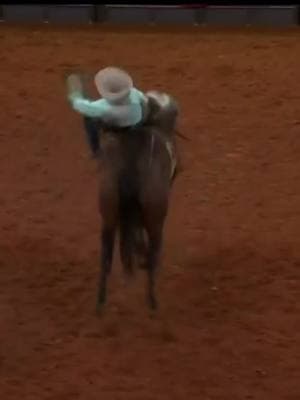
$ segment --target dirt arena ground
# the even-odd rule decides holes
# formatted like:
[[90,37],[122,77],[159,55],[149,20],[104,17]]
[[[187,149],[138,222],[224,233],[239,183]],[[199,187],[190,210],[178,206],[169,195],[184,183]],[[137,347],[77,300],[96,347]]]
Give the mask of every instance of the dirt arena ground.
[[[1,59],[0,202],[1,236],[0,249],[0,397],[4,400],[65,400],[69,399],[92,400],[188,400],[299,400],[300,396],[300,51],[300,32],[205,31],[157,32],[144,30],[66,29],[45,27],[15,28],[1,24],[0,30]],[[98,265],[98,237],[100,222],[97,211],[97,168],[88,153],[79,116],[71,111],[65,97],[64,71],[79,68],[91,72],[112,64],[126,67],[132,74],[138,87],[146,90],[156,88],[166,90],[178,98],[182,111],[179,126],[190,141],[179,141],[185,167],[175,186],[167,224],[163,264],[159,279],[160,313],[154,318],[150,317],[144,301],[144,276],[142,271],[129,286],[125,285],[117,258],[110,283],[110,296],[106,314],[99,320],[94,312]]]

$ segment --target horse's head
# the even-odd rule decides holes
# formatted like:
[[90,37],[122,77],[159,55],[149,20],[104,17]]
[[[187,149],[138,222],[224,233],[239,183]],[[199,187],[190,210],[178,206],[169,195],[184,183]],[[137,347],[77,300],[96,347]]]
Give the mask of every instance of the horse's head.
[[176,123],[179,110],[176,101],[170,96],[168,94],[155,91],[151,91],[146,94],[147,98],[147,103],[145,111],[145,119],[148,124],[157,126],[169,133],[174,131]]

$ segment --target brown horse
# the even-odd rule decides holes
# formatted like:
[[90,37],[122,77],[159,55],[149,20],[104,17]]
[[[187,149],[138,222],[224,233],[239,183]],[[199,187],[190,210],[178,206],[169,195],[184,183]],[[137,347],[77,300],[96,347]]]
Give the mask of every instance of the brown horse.
[[178,112],[177,105],[169,98],[168,104],[160,104],[159,99],[149,93],[149,98],[146,121],[141,126],[129,129],[124,129],[120,132],[108,127],[104,128],[101,137],[102,155],[100,161],[100,185],[99,206],[102,219],[101,242],[100,278],[98,291],[97,310],[106,302],[107,286],[107,280],[112,267],[115,237],[118,230],[120,239],[120,255],[124,270],[130,276],[133,272],[135,257],[143,257],[143,266],[147,271],[148,276],[147,295],[147,300],[151,309],[155,309],[158,305],[155,290],[155,278],[161,252],[165,219],[167,215],[171,187],[175,176],[176,168],[175,125]]

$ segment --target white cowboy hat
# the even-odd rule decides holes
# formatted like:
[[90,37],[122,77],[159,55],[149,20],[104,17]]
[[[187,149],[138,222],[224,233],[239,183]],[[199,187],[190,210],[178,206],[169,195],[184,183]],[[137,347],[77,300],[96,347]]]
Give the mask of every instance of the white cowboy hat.
[[95,84],[99,92],[102,97],[109,101],[115,102],[121,100],[128,95],[133,86],[133,82],[131,78],[128,73],[121,69],[116,67],[108,67],[99,71],[95,76]]

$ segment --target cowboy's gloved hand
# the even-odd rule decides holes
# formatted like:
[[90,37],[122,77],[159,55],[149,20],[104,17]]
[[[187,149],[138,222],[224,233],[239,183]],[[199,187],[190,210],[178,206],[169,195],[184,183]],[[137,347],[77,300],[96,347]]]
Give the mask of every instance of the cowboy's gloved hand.
[[68,76],[66,81],[67,83],[68,98],[72,103],[75,98],[82,97],[83,93],[83,87],[81,79],[79,75],[75,74],[72,74]]

